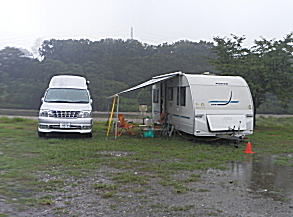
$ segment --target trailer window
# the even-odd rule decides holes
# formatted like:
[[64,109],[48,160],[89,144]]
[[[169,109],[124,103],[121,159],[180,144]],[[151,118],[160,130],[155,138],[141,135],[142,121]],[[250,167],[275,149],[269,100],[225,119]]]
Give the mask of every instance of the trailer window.
[[168,87],[168,99],[169,101],[173,101],[173,87]]
[[159,101],[159,89],[153,89],[153,103],[158,103]]
[[176,100],[176,104],[179,105],[179,87],[177,87],[177,92],[176,97],[177,95]]
[[184,106],[186,105],[186,87],[177,87],[177,105]]
[[185,106],[186,104],[186,87],[180,87],[180,106]]

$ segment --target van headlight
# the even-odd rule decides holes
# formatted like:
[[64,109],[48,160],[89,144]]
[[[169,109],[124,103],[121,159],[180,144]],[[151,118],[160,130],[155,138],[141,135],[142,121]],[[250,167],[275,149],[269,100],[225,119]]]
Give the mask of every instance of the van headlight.
[[77,117],[80,118],[90,118],[91,116],[91,112],[89,111],[83,111],[79,112],[79,113]]
[[49,110],[40,110],[39,115],[41,117],[53,117],[53,112]]
[[39,115],[41,117],[48,117],[48,110],[40,110]]

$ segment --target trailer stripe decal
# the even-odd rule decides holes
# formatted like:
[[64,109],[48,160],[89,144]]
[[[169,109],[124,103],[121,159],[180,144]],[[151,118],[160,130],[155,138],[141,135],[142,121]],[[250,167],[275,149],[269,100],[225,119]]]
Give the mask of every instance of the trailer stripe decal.
[[212,104],[210,105],[217,105],[222,106],[227,105],[231,103],[239,103],[239,101],[233,100],[232,102],[232,90],[230,93],[230,97],[228,101],[219,100],[215,100],[209,101],[207,102]]
[[[219,101],[213,100],[215,101],[207,101],[210,103],[226,103],[229,101]],[[239,103],[239,101],[230,101],[230,103]]]
[[181,118],[190,119],[190,117],[186,116],[184,116],[173,114],[173,116]]

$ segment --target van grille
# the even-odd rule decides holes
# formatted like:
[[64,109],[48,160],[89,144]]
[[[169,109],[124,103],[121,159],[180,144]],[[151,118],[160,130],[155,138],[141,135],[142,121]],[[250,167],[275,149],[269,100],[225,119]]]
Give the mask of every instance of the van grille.
[[81,111],[52,111],[53,117],[60,118],[77,118],[80,112]]

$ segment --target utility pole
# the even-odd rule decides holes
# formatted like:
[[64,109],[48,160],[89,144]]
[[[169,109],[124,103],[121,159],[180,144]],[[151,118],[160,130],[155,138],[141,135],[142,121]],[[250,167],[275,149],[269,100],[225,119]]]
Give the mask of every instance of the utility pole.
[[131,25],[131,34],[130,37],[131,35],[131,40],[133,40],[133,27]]

